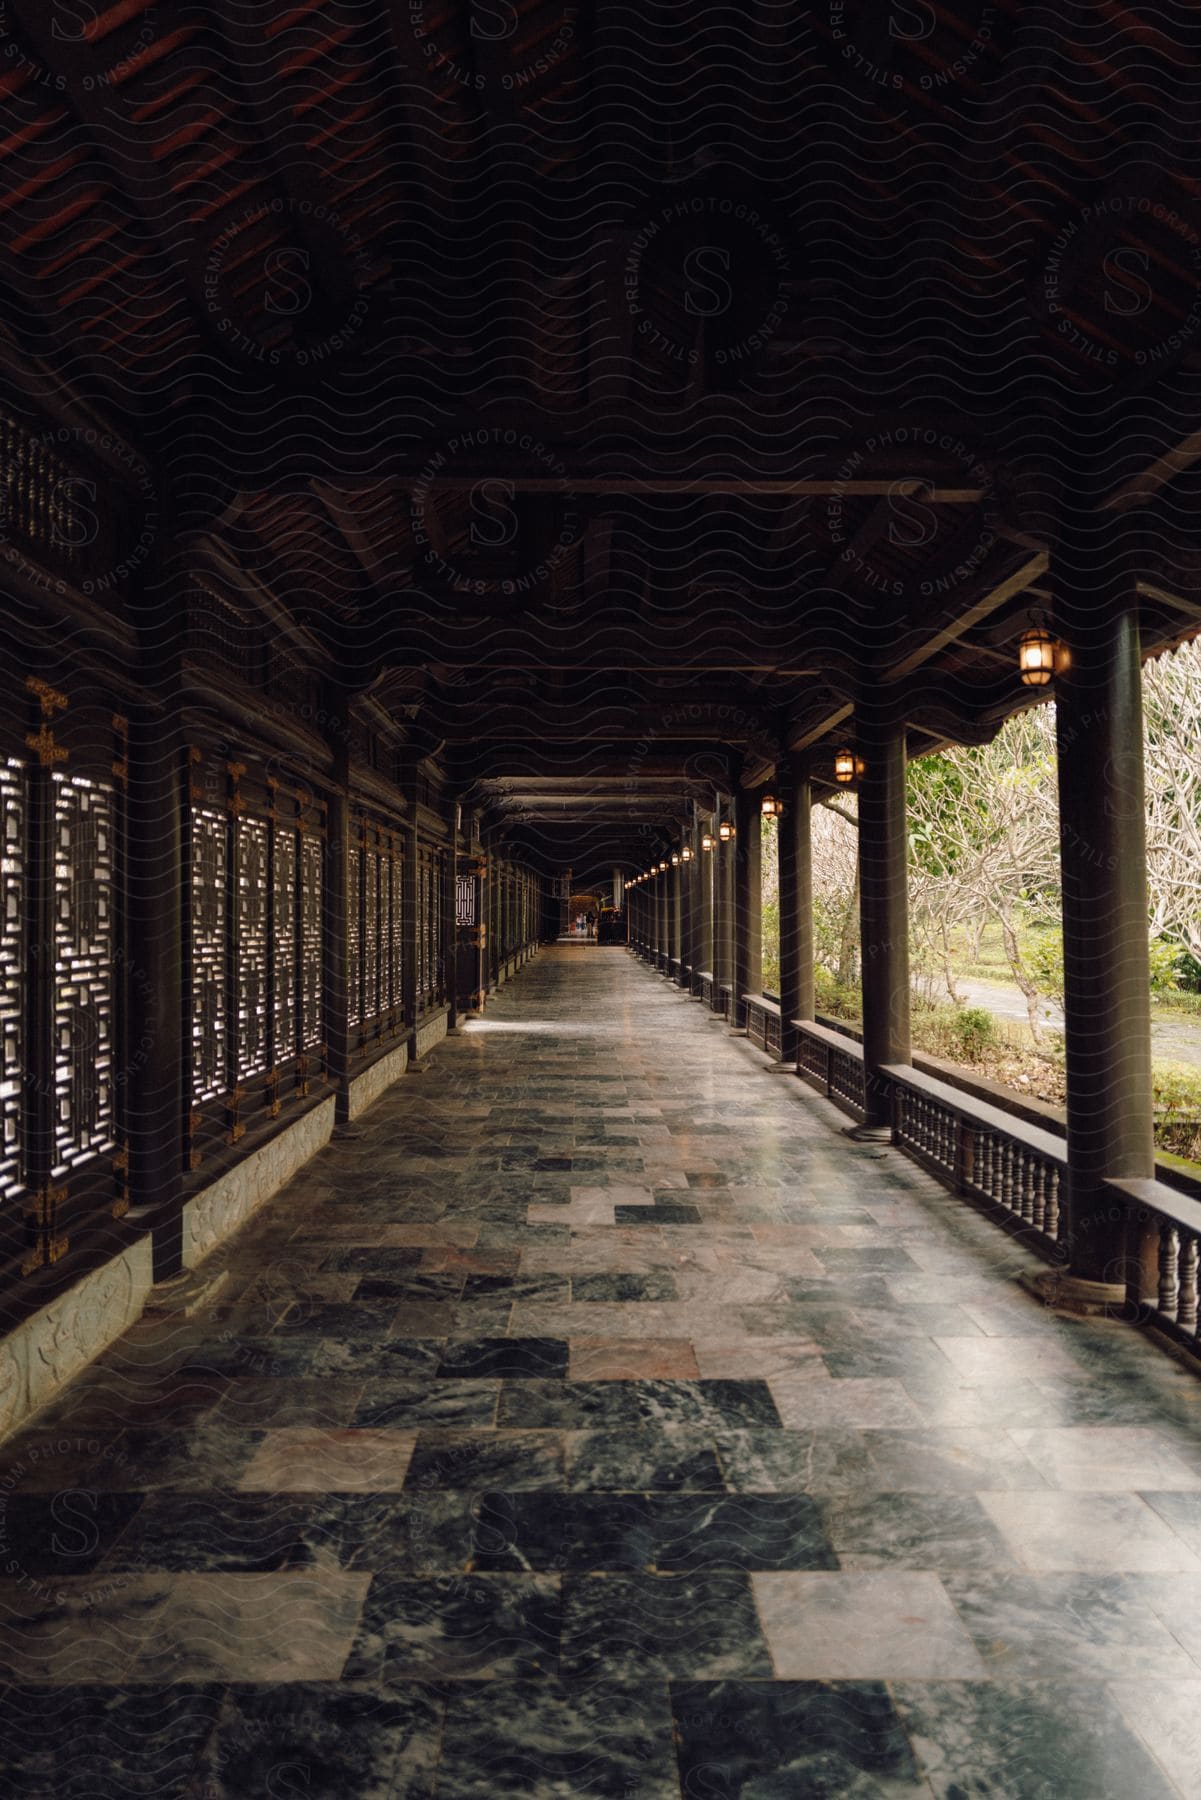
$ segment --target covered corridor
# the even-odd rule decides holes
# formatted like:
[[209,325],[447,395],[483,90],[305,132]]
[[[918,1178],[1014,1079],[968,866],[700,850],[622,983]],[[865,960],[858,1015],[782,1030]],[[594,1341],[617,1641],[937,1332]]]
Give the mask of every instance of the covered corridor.
[[836,1109],[622,949],[548,948],[412,1077],[394,1086],[206,1261],[182,1293],[133,1328],[0,1456],[0,1699],[5,1793],[395,1796],[865,1796],[1161,1797],[1197,1794],[1201,1672],[1201,1391],[1194,1377],[1121,1323],[1051,1314],[1014,1279],[1035,1260],[892,1147],[848,1140]]
[[[1201,858],[1201,762],[1181,781],[1171,745],[1201,738],[1201,678],[1166,716],[1144,674],[1201,636],[1201,10],[1187,0],[1052,10],[990,0],[791,0],[696,7],[646,0],[290,0],[286,6],[113,0],[68,9],[0,4],[0,1607],[0,1793],[68,1800],[498,1800],[837,1800],[1201,1800],[1201,1180],[1186,1086],[1163,1086],[1152,1059],[1151,968],[1201,982],[1188,902]],[[929,973],[917,787],[952,830],[924,869],[959,878],[964,833],[995,905],[1037,934],[1064,1023],[1047,1102],[934,1056],[911,999]],[[995,867],[956,768],[1039,708],[1040,845]],[[820,854],[832,808],[847,830],[843,924],[831,931]],[[1172,917],[1147,902],[1165,834],[1174,878]],[[984,771],[990,801],[1030,790]]]

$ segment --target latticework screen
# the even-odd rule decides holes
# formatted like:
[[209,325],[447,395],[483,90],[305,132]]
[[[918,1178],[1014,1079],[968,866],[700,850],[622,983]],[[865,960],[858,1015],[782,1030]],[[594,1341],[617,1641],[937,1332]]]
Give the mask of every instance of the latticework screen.
[[190,963],[192,979],[192,1167],[220,1135],[235,1143],[258,1117],[276,1117],[288,1092],[306,1093],[325,1044],[322,917],[324,842],[321,808],[306,794],[260,778],[241,763],[220,764],[194,755],[191,795]]
[[114,1148],[115,928],[115,816],[113,788],[81,776],[53,775],[53,865],[54,971],[53,1011],[55,1128],[52,1175],[57,1179],[91,1157]]

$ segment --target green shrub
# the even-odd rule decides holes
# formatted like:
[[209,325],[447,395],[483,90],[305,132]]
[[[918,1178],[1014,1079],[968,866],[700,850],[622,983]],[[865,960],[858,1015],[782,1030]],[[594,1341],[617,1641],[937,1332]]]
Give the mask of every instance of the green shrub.
[[970,1062],[978,1061],[986,1049],[996,1046],[999,1041],[999,1034],[994,1016],[986,1008],[969,1006],[959,1010],[953,1026],[953,1032],[964,1059]]
[[815,970],[815,986],[816,1010],[829,1016],[849,1021],[858,1021],[863,1014],[860,988],[838,983],[831,971],[819,964]]
[[1001,1037],[992,1014],[982,1007],[966,1007],[943,1004],[915,1008],[912,1015],[912,1034],[915,1048],[949,1061],[977,1063],[985,1059],[986,1053],[1000,1045]]
[[1201,1121],[1201,1069],[1191,1064],[1158,1062],[1153,1063],[1153,1093],[1157,1115],[1172,1121]]
[[1150,942],[1149,951],[1151,987],[1153,993],[1174,993],[1181,987],[1181,947],[1177,944],[1169,943],[1161,939],[1155,939]]

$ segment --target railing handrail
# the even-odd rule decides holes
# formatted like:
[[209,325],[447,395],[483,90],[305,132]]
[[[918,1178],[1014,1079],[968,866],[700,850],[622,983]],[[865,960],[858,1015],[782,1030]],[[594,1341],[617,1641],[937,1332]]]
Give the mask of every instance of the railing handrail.
[[751,992],[742,994],[743,1002],[779,1017],[781,1016],[781,1009],[779,1005],[765,997],[762,993]]
[[1066,1139],[1029,1123],[1017,1116],[978,1100],[949,1084],[927,1075],[907,1064],[882,1066],[882,1071],[893,1083],[935,1100],[944,1108],[970,1124],[1006,1134],[1022,1146],[1066,1167],[1067,1159]]
[[1105,1182],[1106,1188],[1124,1200],[1135,1204],[1201,1236],[1201,1203],[1156,1178],[1112,1177]]
[[811,1020],[795,1019],[789,1021],[793,1027],[804,1032],[825,1045],[862,1062],[864,1054],[862,1043],[857,1039],[846,1037],[841,1033]]

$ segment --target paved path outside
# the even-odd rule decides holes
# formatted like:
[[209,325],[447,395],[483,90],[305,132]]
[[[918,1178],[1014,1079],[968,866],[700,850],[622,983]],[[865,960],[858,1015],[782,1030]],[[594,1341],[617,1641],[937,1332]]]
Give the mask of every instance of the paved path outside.
[[[1159,1059],[1186,1063],[1201,1068],[1201,1020],[1183,1014],[1153,1019],[1151,1030],[1153,1054]],[[985,1007],[998,1018],[1027,1025],[1028,1017],[1025,999],[1018,988],[1005,983],[973,978],[960,978],[957,985],[966,1003]],[[1050,1029],[1063,1030],[1063,1011],[1059,1004],[1047,998],[1039,1001],[1039,1015]]]
[[840,1795],[1152,1800],[1201,1793],[1201,1384],[1129,1328],[1049,1317],[1015,1282],[1023,1253],[894,1151],[851,1144],[830,1107],[621,950],[544,951],[423,1074],[407,1076],[218,1255],[231,1279],[201,1317],[143,1323],[0,1457],[0,1789],[4,1794],[251,1796],[639,1796],[639,1800]]

